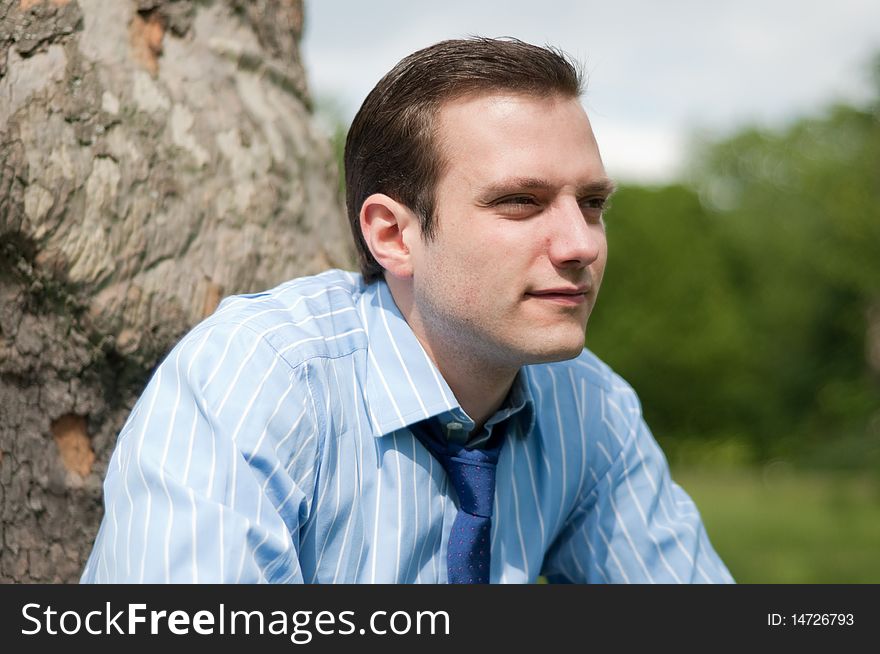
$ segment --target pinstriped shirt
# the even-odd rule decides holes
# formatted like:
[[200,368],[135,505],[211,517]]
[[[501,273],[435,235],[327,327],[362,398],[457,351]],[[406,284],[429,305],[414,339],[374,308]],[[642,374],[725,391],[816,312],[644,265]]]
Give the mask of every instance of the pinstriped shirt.
[[[291,281],[265,293],[227,298],[214,313],[180,341],[156,371],[120,433],[104,484],[105,513],[82,582],[446,583],[446,541],[457,511],[457,499],[444,471],[410,429],[425,419],[437,419],[451,438],[475,427],[401,315],[384,281],[365,285],[359,275],[336,270]],[[670,478],[666,462],[643,420],[637,396],[625,382],[588,350],[570,361],[522,367],[504,406],[486,425],[507,421],[507,440],[498,463],[491,543],[491,582],[527,584],[543,574],[551,581],[614,583],[732,582],[730,574],[713,550],[693,502]]]

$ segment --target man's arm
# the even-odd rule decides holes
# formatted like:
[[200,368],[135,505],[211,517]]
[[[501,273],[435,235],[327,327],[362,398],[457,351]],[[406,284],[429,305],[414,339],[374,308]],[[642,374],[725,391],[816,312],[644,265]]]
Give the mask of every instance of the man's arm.
[[666,459],[646,425],[635,393],[627,386],[603,396],[604,415],[602,422],[609,434],[608,443],[616,443],[620,448],[613,451],[599,440],[596,449],[606,466],[606,472],[593,478],[592,486],[545,558],[544,574],[553,582],[592,583],[732,583],[733,579],[711,545],[696,507],[686,493],[671,480]]
[[316,474],[318,437],[307,386],[254,328],[237,324],[202,325],[180,342],[156,372],[120,434],[105,480],[105,515],[81,582],[211,583],[302,582],[296,540],[301,519],[307,514]]

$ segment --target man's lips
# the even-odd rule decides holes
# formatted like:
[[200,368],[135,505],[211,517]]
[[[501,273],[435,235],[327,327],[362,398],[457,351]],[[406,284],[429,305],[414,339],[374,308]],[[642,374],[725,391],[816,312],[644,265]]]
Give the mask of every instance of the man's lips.
[[581,286],[577,287],[561,287],[540,289],[527,292],[527,297],[534,297],[539,299],[553,301],[565,304],[580,304],[586,300],[586,295],[589,291],[589,286]]

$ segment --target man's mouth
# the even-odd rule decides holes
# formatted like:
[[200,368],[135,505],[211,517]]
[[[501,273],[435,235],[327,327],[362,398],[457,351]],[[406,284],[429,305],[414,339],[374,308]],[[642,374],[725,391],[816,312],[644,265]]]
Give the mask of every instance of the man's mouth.
[[573,306],[581,304],[586,301],[586,295],[589,291],[589,287],[585,286],[577,287],[560,287],[535,290],[526,293],[526,297],[531,297],[546,301],[550,301],[566,305]]

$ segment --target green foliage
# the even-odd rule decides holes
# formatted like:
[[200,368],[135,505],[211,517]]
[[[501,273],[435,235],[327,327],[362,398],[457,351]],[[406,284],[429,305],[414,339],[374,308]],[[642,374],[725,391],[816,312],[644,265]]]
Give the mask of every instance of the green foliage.
[[704,433],[709,426],[732,427],[738,416],[730,414],[738,388],[731,376],[717,374],[742,358],[750,345],[742,329],[741,308],[727,268],[717,228],[698,201],[696,194],[680,185],[659,189],[629,187],[620,190],[608,219],[609,261],[598,305],[588,329],[587,344],[609,362],[639,390],[650,424],[662,427],[661,432]]
[[[880,119],[874,110],[835,106],[822,116],[803,119],[780,131],[746,130],[725,140],[705,145],[689,184],[655,188],[624,187],[607,218],[610,258],[600,302],[588,329],[587,344],[626,377],[640,393],[649,422],[676,458],[676,443],[683,453],[694,448],[684,442],[692,438],[716,444],[739,439],[747,444],[755,461],[778,456],[810,463],[880,467],[880,380],[867,359],[868,316],[880,306]],[[831,456],[836,443],[859,456]]]

